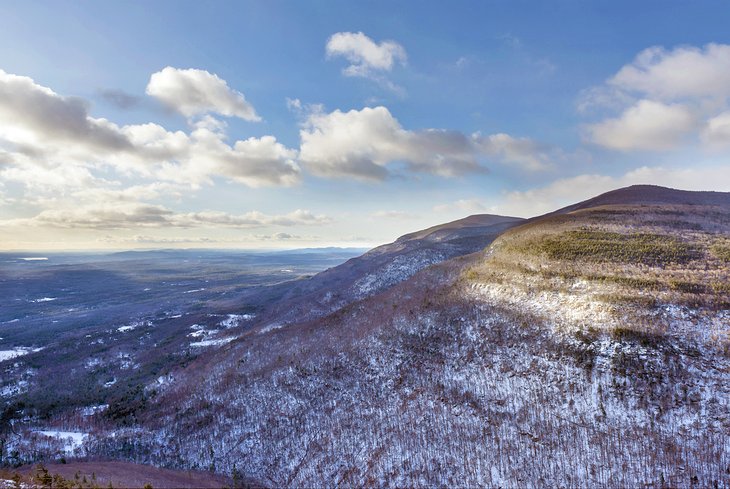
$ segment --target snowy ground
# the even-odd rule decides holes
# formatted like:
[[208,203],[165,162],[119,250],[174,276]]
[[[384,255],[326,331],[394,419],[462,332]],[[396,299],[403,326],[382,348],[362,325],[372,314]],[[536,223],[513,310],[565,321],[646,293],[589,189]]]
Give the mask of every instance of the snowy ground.
[[22,356],[32,352],[37,352],[42,350],[42,348],[20,347],[16,347],[9,350],[0,350],[0,362],[8,360]]
[[82,432],[47,430],[36,430],[34,433],[60,441],[65,455],[74,455],[83,445],[88,438],[90,434]]

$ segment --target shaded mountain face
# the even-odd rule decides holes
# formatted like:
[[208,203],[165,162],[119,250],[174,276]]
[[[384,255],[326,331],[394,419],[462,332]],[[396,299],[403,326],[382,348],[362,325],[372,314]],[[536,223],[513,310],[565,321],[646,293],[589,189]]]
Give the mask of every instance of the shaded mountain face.
[[[167,383],[148,387],[137,425],[92,438],[88,449],[98,455],[229,473],[235,468],[251,479],[273,487],[386,486],[614,487],[730,485],[730,289],[730,194],[682,192],[652,187],[629,187],[527,222],[501,221],[467,226],[481,218],[411,234],[304,282],[299,293],[287,288],[283,301],[264,314],[268,319],[239,332],[236,340],[170,375]],[[410,268],[402,275],[390,274],[398,259],[452,250],[454,258]],[[328,292],[342,296],[333,308],[319,299]],[[377,286],[360,293],[357,284],[370,275]]]
[[483,214],[473,216],[402,236],[392,243],[380,246],[358,257],[318,274],[310,279],[284,284],[277,288],[264,290],[265,298],[252,298],[251,302],[266,303],[258,317],[258,324],[265,328],[277,328],[290,323],[314,319],[334,312],[354,302],[376,294],[409,278],[422,269],[455,257],[473,253],[487,246],[504,231],[519,224],[524,219]]

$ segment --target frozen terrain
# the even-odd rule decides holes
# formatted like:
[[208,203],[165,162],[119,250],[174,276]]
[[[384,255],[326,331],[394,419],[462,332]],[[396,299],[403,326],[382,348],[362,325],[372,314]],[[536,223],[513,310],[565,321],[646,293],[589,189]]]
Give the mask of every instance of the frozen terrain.
[[[89,434],[73,450],[98,457],[225,474],[239,472],[260,485],[275,487],[724,487],[730,479],[730,195],[630,187],[527,221],[481,215],[411,234],[316,275],[206,302],[185,308],[168,306],[157,315],[117,320],[77,337],[85,351],[84,361],[68,370],[86,371],[89,391],[75,391],[73,410],[51,410],[62,391],[46,398],[29,396],[42,385],[43,356],[32,352],[0,364],[22,389],[7,393],[5,417],[13,429],[4,441],[6,459],[52,458],[68,452],[67,442],[33,432],[55,430]],[[217,288],[209,276],[199,281],[168,280],[186,301]],[[276,273],[288,273],[294,266],[277,265]],[[31,297],[63,297],[39,291]]]

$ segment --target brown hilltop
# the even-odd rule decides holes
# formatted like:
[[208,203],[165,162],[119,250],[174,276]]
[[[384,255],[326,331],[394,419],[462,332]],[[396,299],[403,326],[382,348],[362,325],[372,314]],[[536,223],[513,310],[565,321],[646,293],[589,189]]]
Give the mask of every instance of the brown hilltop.
[[674,189],[655,185],[634,185],[613,190],[576,204],[571,205],[550,213],[551,214],[570,212],[576,210],[607,205],[709,205],[718,205],[723,206],[730,205],[730,192],[698,191],[690,191]]

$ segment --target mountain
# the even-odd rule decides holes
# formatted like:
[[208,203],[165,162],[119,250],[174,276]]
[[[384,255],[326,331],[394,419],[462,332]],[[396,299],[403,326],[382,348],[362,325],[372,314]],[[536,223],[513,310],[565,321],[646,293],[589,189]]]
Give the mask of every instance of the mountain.
[[[664,304],[667,314],[676,314],[675,306],[691,308],[696,316],[702,313],[711,318],[730,307],[728,265],[730,239],[727,220],[730,207],[730,194],[715,192],[688,192],[649,186],[636,186],[611,192],[533,220],[502,235],[486,253],[487,258],[475,262],[466,273],[475,284],[504,302],[526,309],[563,314],[562,324],[596,323],[593,328],[622,328],[665,334],[664,323],[675,327],[679,319],[657,318],[657,307]],[[691,329],[708,335],[714,326],[703,328],[696,325]]]
[[730,193],[685,192],[643,185],[617,190],[527,221],[491,216],[476,216],[411,234],[320,274],[278,289],[279,302],[261,311],[257,321],[236,330],[236,339],[170,373],[164,380],[146,387],[133,425],[101,431],[86,444],[91,454],[171,467],[204,469],[230,474],[234,469],[262,485],[274,487],[370,486],[545,487],[725,486],[730,484],[730,284]]
[[634,185],[607,192],[598,196],[562,209],[556,212],[561,213],[605,205],[698,205],[721,206],[728,205],[728,192],[700,191],[687,191],[652,185]]

